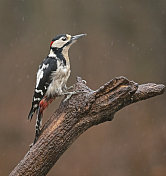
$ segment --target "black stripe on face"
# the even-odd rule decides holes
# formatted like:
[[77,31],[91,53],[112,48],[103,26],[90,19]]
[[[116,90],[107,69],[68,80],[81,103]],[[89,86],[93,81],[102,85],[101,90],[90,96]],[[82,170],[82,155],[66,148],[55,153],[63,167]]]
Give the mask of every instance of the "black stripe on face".
[[51,48],[54,52],[55,54],[60,53],[62,52],[63,48],[67,46],[72,43],[72,40],[71,40],[66,43],[60,48],[55,47],[51,47]]
[[67,42],[62,48],[62,49],[72,43],[72,40],[71,40]]

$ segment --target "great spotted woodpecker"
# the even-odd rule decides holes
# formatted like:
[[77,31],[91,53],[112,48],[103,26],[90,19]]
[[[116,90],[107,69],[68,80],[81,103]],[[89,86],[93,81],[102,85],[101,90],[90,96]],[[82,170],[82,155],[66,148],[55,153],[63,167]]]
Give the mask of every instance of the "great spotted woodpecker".
[[35,143],[38,138],[40,132],[41,122],[43,114],[44,109],[58,96],[67,95],[71,96],[74,92],[68,92],[68,89],[66,85],[68,79],[70,75],[71,70],[70,69],[70,63],[68,53],[68,51],[71,45],[76,42],[79,38],[84,36],[87,34],[82,34],[73,36],[66,34],[56,36],[51,42],[50,45],[50,52],[48,55],[39,66],[39,68],[37,74],[36,84],[33,97],[32,106],[28,116],[28,119],[32,119],[34,113],[37,112],[36,127],[35,137],[34,142]]

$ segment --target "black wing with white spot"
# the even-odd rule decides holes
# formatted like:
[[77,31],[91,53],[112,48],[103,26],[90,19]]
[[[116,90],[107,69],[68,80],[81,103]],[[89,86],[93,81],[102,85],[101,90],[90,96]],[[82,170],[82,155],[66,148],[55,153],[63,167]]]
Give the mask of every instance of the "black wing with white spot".
[[55,58],[47,57],[41,64],[39,67],[37,74],[36,84],[35,88],[34,93],[32,104],[32,106],[30,112],[28,116],[28,119],[32,119],[32,117],[35,112],[38,108],[39,107],[39,103],[42,99],[44,96],[46,92],[48,87],[50,84],[52,80],[51,78],[51,74],[52,72],[57,70],[57,60]]

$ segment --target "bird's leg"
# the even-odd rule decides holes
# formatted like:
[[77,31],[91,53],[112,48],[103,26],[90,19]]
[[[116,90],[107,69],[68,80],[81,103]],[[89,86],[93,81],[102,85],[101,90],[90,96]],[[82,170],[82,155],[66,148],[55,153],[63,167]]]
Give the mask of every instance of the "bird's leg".
[[63,93],[64,92],[69,92],[67,91],[73,89],[73,86],[67,87],[65,84],[62,88]]
[[67,90],[69,90],[73,89],[73,86],[69,86],[71,87],[67,87]]
[[87,92],[85,91],[75,91],[69,92],[68,90],[73,88],[73,86],[71,86],[67,88],[66,85],[65,85],[62,90],[63,91],[61,95],[66,95],[66,98],[62,101],[66,102],[69,98],[70,99],[71,96],[74,95],[81,93]]
[[65,92],[61,95],[66,95],[66,98],[62,101],[66,102],[69,98],[70,99],[72,95],[77,94],[77,92]]
[[68,100],[74,93],[75,95],[75,92],[69,92],[68,90],[72,89],[73,87],[74,86],[67,87],[65,84],[62,88],[62,91],[61,96],[66,95],[67,96],[64,101],[64,102]]

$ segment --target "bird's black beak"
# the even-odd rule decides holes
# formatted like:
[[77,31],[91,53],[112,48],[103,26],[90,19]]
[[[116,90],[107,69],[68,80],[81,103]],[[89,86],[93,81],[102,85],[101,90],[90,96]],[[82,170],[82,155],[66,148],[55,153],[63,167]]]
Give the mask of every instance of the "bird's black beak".
[[75,41],[82,37],[88,35],[86,34],[81,34],[73,36],[71,38],[72,41]]

